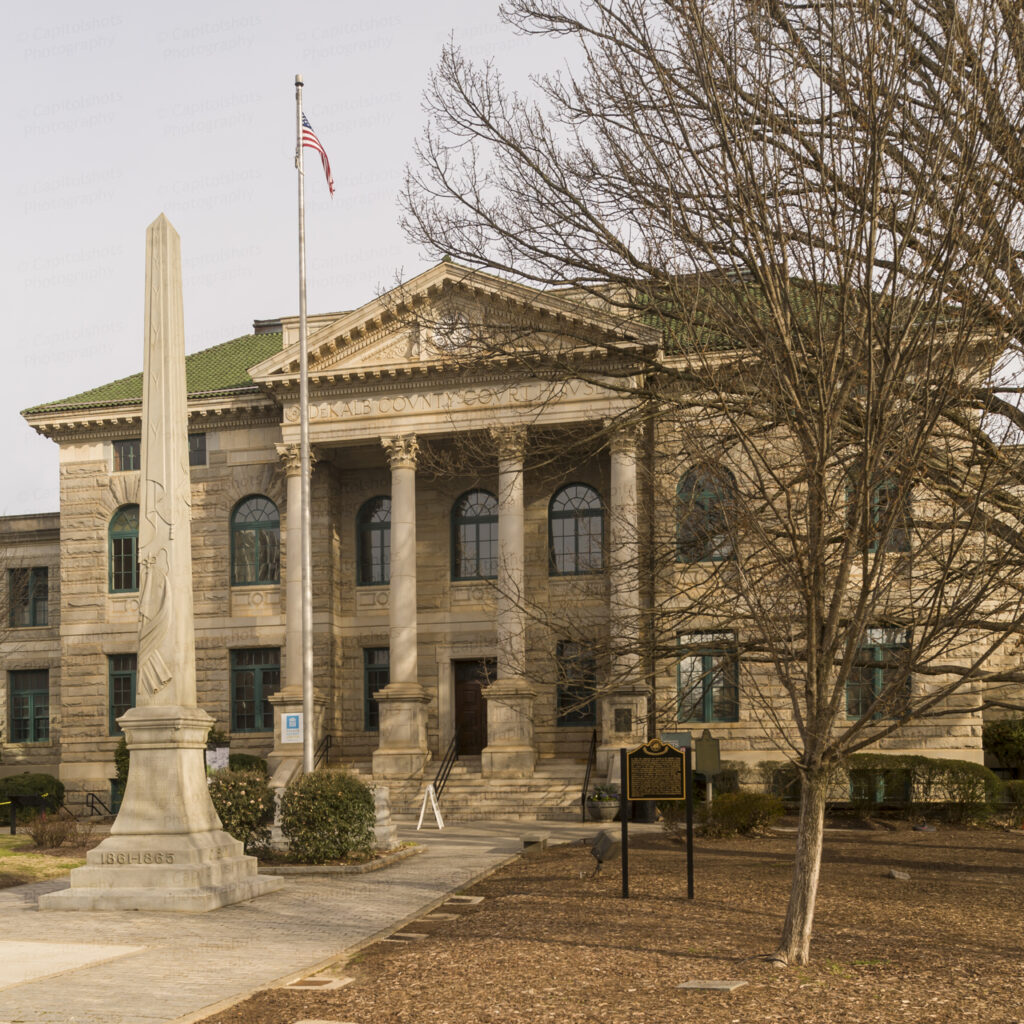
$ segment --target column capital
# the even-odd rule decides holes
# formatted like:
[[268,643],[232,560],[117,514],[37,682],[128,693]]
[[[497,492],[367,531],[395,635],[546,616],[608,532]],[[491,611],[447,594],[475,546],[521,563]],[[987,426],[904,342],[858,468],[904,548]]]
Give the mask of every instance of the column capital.
[[497,449],[500,459],[521,459],[525,449],[527,431],[525,426],[515,425],[489,427],[489,433]]
[[385,450],[392,470],[398,468],[416,468],[418,449],[418,440],[415,434],[402,435],[381,437],[381,443]]
[[[301,458],[300,445],[294,444],[276,443],[275,448],[279,457],[284,465],[286,476],[294,476],[301,473]],[[315,450],[310,445],[309,458],[310,472],[314,468],[317,460]]]
[[636,423],[608,419],[604,421],[604,426],[608,436],[608,442],[610,451],[615,454],[634,454],[642,428]]

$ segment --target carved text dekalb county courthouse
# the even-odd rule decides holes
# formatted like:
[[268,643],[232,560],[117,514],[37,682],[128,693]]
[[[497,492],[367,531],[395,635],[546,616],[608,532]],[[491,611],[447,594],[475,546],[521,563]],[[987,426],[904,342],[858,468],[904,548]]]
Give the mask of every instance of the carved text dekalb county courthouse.
[[[710,731],[722,740],[722,757],[749,765],[780,758],[728,665],[729,636],[710,633],[696,654],[654,671],[654,702],[634,651],[604,652],[586,636],[638,628],[642,597],[632,567],[648,530],[641,438],[614,425],[628,397],[585,380],[554,383],[522,378],[497,356],[469,366],[403,313],[446,302],[485,321],[488,305],[520,310],[557,342],[559,334],[635,343],[638,330],[608,313],[444,262],[355,311],[309,317],[309,343],[315,740],[320,760],[389,783],[397,810],[411,810],[454,740],[459,759],[445,798],[445,814],[543,816],[576,806],[595,729],[598,779],[609,776],[612,751],[645,741],[659,706],[658,728]],[[8,607],[2,640],[3,774],[47,770],[63,779],[72,808],[93,794],[110,803],[119,716],[135,702],[139,583],[138,547],[142,378],[140,374],[23,413],[29,424],[60,446],[60,512],[0,519]],[[187,357],[197,695],[235,751],[267,756],[278,775],[301,762],[302,743],[282,734],[282,715],[302,710],[299,497],[298,319],[256,322],[252,333]],[[943,755],[981,761],[979,715],[967,711],[944,722]],[[568,457],[559,437],[593,437],[585,457]]]

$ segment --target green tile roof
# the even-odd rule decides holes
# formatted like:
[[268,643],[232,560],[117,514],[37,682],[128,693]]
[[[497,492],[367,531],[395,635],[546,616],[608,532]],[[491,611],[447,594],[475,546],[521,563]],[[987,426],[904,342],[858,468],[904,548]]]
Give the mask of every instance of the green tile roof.
[[[255,335],[249,334],[186,356],[186,382],[189,396],[211,395],[256,389],[247,370],[282,349],[282,334],[278,332]],[[23,415],[57,412],[86,408],[136,404],[142,401],[143,375],[138,373],[61,400],[36,406],[23,411]]]

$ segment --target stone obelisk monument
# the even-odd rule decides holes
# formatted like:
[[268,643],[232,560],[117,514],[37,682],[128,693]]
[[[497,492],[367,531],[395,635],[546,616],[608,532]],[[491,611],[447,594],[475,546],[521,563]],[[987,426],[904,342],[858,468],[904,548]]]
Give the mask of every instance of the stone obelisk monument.
[[39,907],[46,910],[101,910],[204,911],[257,896],[281,886],[282,879],[257,875],[256,858],[244,855],[242,844],[224,832],[207,790],[204,752],[212,718],[196,704],[194,629],[191,563],[190,499],[180,240],[163,214],[147,230],[146,310],[142,436],[140,547],[141,575],[137,705],[118,719],[131,753],[130,773],[122,805],[109,837],[87,855],[87,865],[71,872],[71,888],[40,897]]

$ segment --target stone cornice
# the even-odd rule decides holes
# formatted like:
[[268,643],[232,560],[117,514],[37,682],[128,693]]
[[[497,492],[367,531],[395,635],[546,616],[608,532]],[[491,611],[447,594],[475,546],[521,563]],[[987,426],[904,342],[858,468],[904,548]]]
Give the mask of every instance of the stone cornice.
[[[66,441],[78,438],[105,440],[114,439],[141,432],[141,402],[133,405],[99,407],[26,415],[25,419],[41,435],[59,441]],[[280,406],[262,393],[249,393],[243,397],[211,398],[188,402],[188,426],[191,431],[201,430],[206,425],[227,425],[234,421],[244,421],[245,425],[280,424]]]

